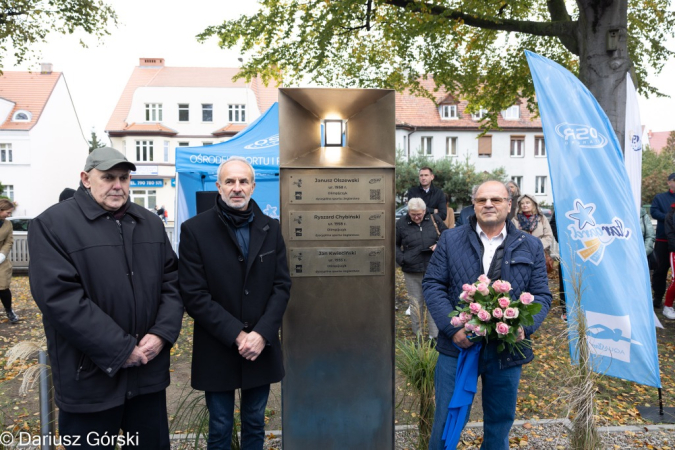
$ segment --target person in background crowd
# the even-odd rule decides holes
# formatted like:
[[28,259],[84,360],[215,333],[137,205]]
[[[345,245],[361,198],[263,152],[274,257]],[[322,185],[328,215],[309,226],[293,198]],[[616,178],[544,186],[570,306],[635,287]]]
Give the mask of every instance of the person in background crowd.
[[445,194],[446,198],[447,216],[444,222],[447,228],[454,228],[455,226],[455,219],[454,210],[450,205],[450,196],[449,194]]
[[[547,315],[551,301],[541,240],[517,230],[512,221],[506,220],[511,207],[510,193],[505,185],[498,181],[489,181],[480,185],[473,200],[476,214],[470,217],[468,225],[455,228],[442,233],[423,280],[424,298],[439,330],[436,349],[439,353],[435,375],[435,389],[436,408],[429,449],[438,450],[443,448],[442,436],[454,388],[460,349],[475,345],[467,337],[464,326],[453,327],[449,315],[460,302],[459,298],[464,283],[471,283],[484,273],[491,280],[504,280],[511,283],[513,298],[518,298],[523,291],[534,295],[534,301],[542,305],[541,311],[535,316],[533,325],[519,329],[518,340],[529,338],[539,327]],[[522,366],[534,359],[532,348],[524,348],[523,353],[497,352],[498,342],[492,341],[481,346],[478,373],[481,377],[484,427],[483,450],[509,450],[509,432],[515,418],[517,394]]]
[[73,197],[75,193],[75,190],[71,188],[64,188],[64,190],[60,193],[59,198],[59,202],[61,202],[68,199]]
[[11,222],[8,219],[16,207],[9,199],[0,199],[0,300],[5,310],[6,315],[11,323],[14,324],[18,322],[19,318],[12,308],[12,295],[10,289],[12,274],[12,266],[9,255],[13,245],[13,230]]
[[[475,214],[474,204],[466,206],[460,211],[460,215],[457,219],[455,226],[458,227],[467,223],[469,223],[469,217]],[[471,198],[472,203],[478,186],[479,185],[474,185],[472,189]]]
[[[564,278],[563,267],[562,261],[558,267],[559,296],[561,308],[561,320],[567,321],[566,303],[566,299],[564,287],[563,276]],[[554,239],[558,242],[560,242],[558,232],[555,211],[553,208],[551,218],[550,225]]]
[[157,214],[164,223],[166,224],[166,217],[165,219],[166,211],[164,205],[163,205],[160,207],[159,208],[156,204],[155,209]]
[[670,262],[667,237],[665,233],[665,228],[664,221],[672,203],[675,203],[675,173],[671,173],[668,177],[667,183],[670,190],[663,193],[657,194],[654,198],[650,209],[651,215],[657,222],[654,251],[656,262],[656,267],[652,276],[653,302],[653,307],[656,309],[662,306],[663,297],[666,289],[666,280]]
[[[515,200],[519,199],[520,195],[520,190],[517,184],[513,181],[508,181],[510,182],[505,183],[509,190],[512,199]],[[512,220],[517,214],[518,205],[516,201],[512,201],[511,209],[507,218],[508,220]]]
[[146,450],[169,450],[170,446],[166,401],[166,388],[170,383],[170,349],[178,337],[182,322],[183,306],[178,289],[178,262],[164,228],[150,212],[129,200],[130,172],[137,169],[121,152],[109,147],[101,147],[92,151],[86,159],[79,188],[73,198],[53,205],[32,221],[28,235],[30,258],[29,276],[32,296],[41,311],[54,383],[55,401],[59,408],[59,434],[74,439],[67,450],[102,448],[86,436],[117,436],[120,430],[137,440],[136,447]]
[[441,233],[448,228],[445,224],[437,215],[428,213],[424,201],[419,198],[413,198],[408,203],[408,214],[396,222],[396,262],[402,269],[408,294],[411,301],[411,313],[412,331],[419,338],[423,332],[423,319],[425,315],[429,330],[430,339],[436,339],[438,335],[438,330],[431,316],[426,310],[422,290],[422,279]]
[[643,207],[641,210],[641,215],[640,220],[642,236],[643,236],[646,253],[648,260],[653,259],[653,254],[655,242],[655,231],[652,222],[652,220],[648,213],[647,209]]
[[[664,227],[668,242],[669,256],[672,273],[675,274],[675,224],[673,221],[675,218],[675,203],[673,203],[669,212],[664,220]],[[672,281],[665,294],[665,302],[662,313],[668,319],[675,320],[675,310],[673,307],[673,302],[675,299],[675,280]]]
[[553,234],[549,223],[546,217],[540,212],[537,201],[533,195],[525,194],[518,199],[518,212],[516,216],[512,221],[515,226],[520,230],[524,231],[540,239],[544,247],[547,270],[549,273],[553,268],[553,261],[551,255],[551,247],[553,243]]
[[433,185],[434,176],[433,171],[430,167],[424,167],[419,170],[419,177],[420,185],[410,188],[407,193],[407,197],[408,201],[413,198],[421,198],[427,206],[427,212],[434,214],[438,214],[441,220],[445,220],[447,216],[446,198],[443,192]]

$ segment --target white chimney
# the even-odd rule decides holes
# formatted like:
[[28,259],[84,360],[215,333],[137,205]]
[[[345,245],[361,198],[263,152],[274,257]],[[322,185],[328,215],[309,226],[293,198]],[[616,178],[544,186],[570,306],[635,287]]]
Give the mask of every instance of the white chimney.
[[50,75],[52,72],[52,63],[41,63],[41,74],[46,75]]

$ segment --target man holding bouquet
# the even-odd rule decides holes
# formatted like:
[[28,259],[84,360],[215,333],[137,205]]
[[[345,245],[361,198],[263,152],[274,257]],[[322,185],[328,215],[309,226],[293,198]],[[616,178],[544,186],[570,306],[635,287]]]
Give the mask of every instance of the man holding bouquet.
[[[478,373],[481,377],[483,390],[484,438],[481,450],[509,449],[508,436],[515,417],[517,394],[522,365],[531,361],[534,356],[527,340],[542,323],[547,314],[551,301],[543,247],[540,240],[516,228],[507,218],[511,208],[510,192],[502,182],[488,181],[479,186],[473,200],[475,213],[466,224],[443,233],[427,269],[423,282],[424,297],[430,312],[439,329],[437,348],[439,355],[435,376],[436,412],[431,437],[430,450],[444,449],[442,436],[448,414],[448,407],[454,391],[458,359],[461,349],[468,349],[477,342],[482,342],[478,363]],[[528,320],[531,325],[514,327],[510,332],[507,323],[513,324],[519,304],[523,311],[532,310],[532,302],[540,304],[542,308]],[[505,305],[487,308],[472,298],[487,298],[488,292],[502,294],[510,300],[499,299]],[[501,338],[510,336],[516,344],[508,345],[510,341],[491,338],[486,342],[484,337],[486,330]],[[467,312],[451,319],[450,315],[457,306],[466,308]],[[508,308],[511,319],[504,316]]]

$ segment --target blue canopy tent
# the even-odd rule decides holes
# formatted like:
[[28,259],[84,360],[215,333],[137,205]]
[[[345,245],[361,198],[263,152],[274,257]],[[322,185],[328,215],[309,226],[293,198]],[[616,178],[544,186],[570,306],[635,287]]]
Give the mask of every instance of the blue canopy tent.
[[253,197],[264,213],[273,218],[279,218],[279,125],[278,104],[274,103],[267,111],[245,129],[228,141],[208,146],[190,147],[180,147],[176,149],[176,215],[174,236],[176,248],[180,238],[180,224],[197,213],[196,200],[197,191],[216,191],[217,169],[222,162],[233,156],[241,156],[247,159],[255,169],[256,176]]

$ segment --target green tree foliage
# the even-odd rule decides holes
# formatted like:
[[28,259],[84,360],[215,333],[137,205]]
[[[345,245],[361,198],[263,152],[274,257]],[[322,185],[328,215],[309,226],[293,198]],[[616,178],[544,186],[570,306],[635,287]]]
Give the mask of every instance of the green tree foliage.
[[642,204],[650,204],[656,194],[666,191],[668,189],[667,182],[667,176],[675,171],[675,132],[671,132],[668,138],[666,146],[658,154],[652,149],[648,147],[643,151],[642,164]]
[[91,134],[91,138],[88,142],[89,146],[89,153],[90,153],[97,148],[105,147],[105,143],[98,139],[96,133],[92,128]]
[[419,184],[419,169],[423,167],[430,167],[434,173],[434,185],[450,196],[453,207],[460,205],[467,206],[471,201],[471,191],[473,186],[489,180],[497,180],[505,182],[507,178],[505,169],[501,167],[491,172],[483,171],[476,171],[475,167],[467,158],[460,161],[455,158],[446,158],[436,160],[419,155],[411,156],[407,162],[399,151],[396,161],[396,179],[395,184],[397,199],[403,199],[408,189]]
[[[660,94],[646,79],[648,69],[658,73],[673,54],[663,43],[675,33],[675,14],[671,9],[671,0],[574,0],[342,0],[259,0],[259,12],[207,28],[198,38],[203,41],[217,35],[223,48],[239,47],[248,56],[239,75],[249,80],[259,73],[266,83],[273,78],[291,86],[307,80],[320,85],[394,88],[399,91],[409,88],[415,94],[431,96],[420,84],[421,77],[432,76],[437,86],[468,100],[470,113],[486,107],[489,113],[483,124],[485,128],[494,128],[498,114],[521,98],[527,99],[530,108],[534,108],[534,89],[523,51],[527,49],[552,59],[579,76],[605,109],[622,143],[625,111],[625,75],[634,70],[641,94]],[[607,51],[608,34],[615,31],[617,50]]]
[[[17,64],[34,55],[33,45],[40,42],[45,42],[49,33],[72,34],[78,31],[82,31],[99,39],[109,34],[108,25],[117,25],[117,17],[111,6],[101,0],[2,0],[0,4],[0,68],[4,57],[9,52],[13,52]],[[86,46],[82,40],[81,45]]]

